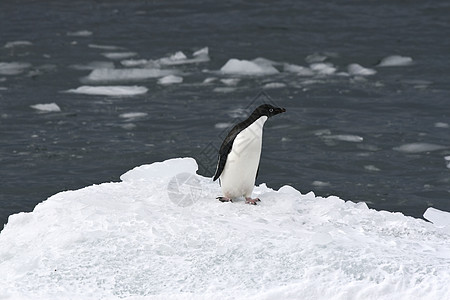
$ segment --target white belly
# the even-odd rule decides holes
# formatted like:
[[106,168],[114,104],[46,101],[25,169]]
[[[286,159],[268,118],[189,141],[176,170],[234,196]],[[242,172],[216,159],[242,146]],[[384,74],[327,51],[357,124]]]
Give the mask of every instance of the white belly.
[[235,138],[231,152],[228,155],[224,169],[220,177],[221,186],[224,196],[228,198],[245,197],[251,197],[252,192],[255,184],[256,174],[258,170],[261,153],[263,126],[268,117],[262,116],[251,125],[239,133]]

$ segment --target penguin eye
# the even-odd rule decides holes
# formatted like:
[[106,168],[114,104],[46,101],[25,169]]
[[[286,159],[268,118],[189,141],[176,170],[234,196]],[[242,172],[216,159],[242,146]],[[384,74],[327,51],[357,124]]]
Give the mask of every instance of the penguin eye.
[[273,110],[272,107],[271,109],[270,107],[269,112],[271,112],[272,114]]

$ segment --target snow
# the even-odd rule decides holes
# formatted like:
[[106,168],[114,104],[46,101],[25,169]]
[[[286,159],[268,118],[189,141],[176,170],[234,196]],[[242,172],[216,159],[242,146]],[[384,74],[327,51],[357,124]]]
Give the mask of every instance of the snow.
[[168,85],[177,83],[181,83],[183,82],[183,78],[179,76],[173,75],[168,75],[163,77],[158,80],[158,83],[162,85]]
[[287,185],[275,191],[262,184],[255,188],[254,195],[262,200],[257,206],[245,205],[243,200],[237,200],[233,203],[222,203],[214,199],[221,193],[218,183],[196,174],[197,164],[193,158],[177,158],[138,167],[121,175],[121,181],[94,185],[78,190],[58,193],[36,206],[33,212],[11,215],[0,237],[0,299],[257,299],[450,299],[450,235],[445,229],[448,225],[448,213],[430,209],[425,214],[433,223],[395,213],[369,209],[365,203],[346,202],[334,196],[325,198],[316,196],[312,192],[304,194]]
[[255,60],[251,61],[232,58],[232,59],[228,60],[226,64],[219,70],[224,74],[247,75],[268,75],[280,73],[276,68],[269,64],[264,61],[259,60]]
[[378,66],[382,67],[401,66],[407,66],[412,64],[413,63],[413,59],[410,57],[403,56],[397,55],[393,55],[383,58],[381,61],[378,65]]
[[148,69],[138,68],[130,68],[128,69],[95,69],[86,77],[81,80],[85,83],[113,82],[130,81],[140,81],[148,79],[153,78],[163,77],[168,75],[172,75],[178,71],[174,70],[168,70],[153,68]]
[[75,89],[70,89],[65,92],[79,94],[94,95],[117,96],[127,96],[138,95],[147,93],[148,89],[142,86],[81,86]]
[[446,149],[449,147],[430,143],[426,143],[418,142],[416,143],[410,143],[401,145],[401,146],[396,147],[392,148],[397,151],[408,153],[415,153],[428,152]]
[[30,107],[36,110],[42,111],[45,112],[60,112],[61,110],[59,106],[55,103],[48,103],[46,104],[39,104],[31,105]]
[[0,75],[17,75],[22,73],[27,69],[31,67],[31,64],[22,62],[0,62]]
[[429,208],[428,208],[424,214],[424,218],[428,220],[438,227],[445,231],[446,233],[450,235],[450,214],[449,212],[441,211],[437,209],[431,207]]

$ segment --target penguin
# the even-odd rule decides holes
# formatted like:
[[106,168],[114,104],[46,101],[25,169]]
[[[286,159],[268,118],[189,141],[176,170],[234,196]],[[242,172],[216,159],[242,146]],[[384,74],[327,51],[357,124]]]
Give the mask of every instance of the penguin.
[[216,198],[222,202],[232,202],[232,199],[243,196],[246,203],[256,205],[260,199],[256,198],[251,198],[255,183],[258,174],[262,145],[263,126],[267,119],[281,113],[287,111],[283,108],[275,107],[269,104],[263,104],[256,108],[253,112],[247,119],[233,127],[224,140],[220,148],[219,152],[217,168],[214,176],[213,181],[219,180],[223,196]]

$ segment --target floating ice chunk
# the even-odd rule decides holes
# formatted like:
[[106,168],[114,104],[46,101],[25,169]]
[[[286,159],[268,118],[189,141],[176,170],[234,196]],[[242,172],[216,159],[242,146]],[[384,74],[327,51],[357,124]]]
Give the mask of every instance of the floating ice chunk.
[[183,77],[174,75],[168,75],[163,77],[158,80],[158,83],[164,85],[168,85],[172,84],[181,83],[183,82]]
[[315,180],[317,181],[313,181],[312,184],[313,186],[320,187],[327,187],[331,185],[329,182],[319,181]]
[[133,119],[145,117],[149,114],[148,113],[140,112],[132,112],[128,113],[124,113],[119,115],[120,118],[131,119]]
[[324,136],[324,138],[329,139],[339,140],[341,141],[350,142],[359,143],[363,141],[363,137],[355,135],[352,135],[340,134],[338,135],[330,135]]
[[72,32],[67,32],[67,36],[80,37],[88,37],[93,35],[94,34],[90,31],[86,30],[82,30],[78,31]]
[[107,61],[96,61],[83,65],[71,65],[70,68],[78,70],[86,70],[105,69],[114,69],[115,67],[113,62]]
[[137,60],[129,59],[127,60],[122,60],[121,63],[123,66],[128,67],[137,67],[146,65],[149,61],[146,59],[139,59]]
[[79,88],[67,90],[66,92],[70,93],[81,94],[93,95],[116,96],[128,96],[144,94],[149,90],[145,87],[141,86],[80,86]]
[[208,47],[204,47],[204,48],[198,50],[193,53],[193,56],[203,56],[207,55],[205,56],[209,55],[209,49]]
[[103,53],[101,54],[107,58],[114,60],[119,60],[133,57],[137,55],[137,53],[133,52],[106,52],[108,53]]
[[281,82],[269,82],[271,83],[267,83],[263,85],[263,88],[266,89],[273,89],[282,88],[286,87],[286,84]]
[[417,142],[419,143],[412,143],[406,144],[396,147],[393,148],[393,150],[408,153],[414,153],[429,152],[446,149],[449,147],[430,143],[423,143]]
[[309,68],[293,64],[284,64],[284,71],[298,74],[300,76],[313,76],[315,73],[310,69]]
[[41,104],[31,105],[30,107],[36,110],[42,111],[45,112],[60,112],[61,110],[59,106],[55,103],[49,103],[47,104]]
[[226,85],[231,86],[235,86],[239,83],[240,79],[238,78],[227,78],[219,80]]
[[154,78],[162,77],[174,74],[178,72],[174,70],[153,69],[129,68],[131,69],[96,69],[91,72],[88,76],[82,79],[82,82],[92,83],[103,82],[110,82],[133,81],[139,81]]
[[315,53],[308,55],[305,59],[305,61],[309,64],[324,62],[327,58],[327,56],[319,53]]
[[205,79],[204,79],[203,83],[208,84],[213,82],[217,80],[217,78],[213,77],[209,77]]
[[218,129],[224,129],[229,128],[234,124],[232,123],[217,123],[216,125],[215,123],[215,128]]
[[4,46],[4,48],[9,48],[20,47],[29,46],[33,45],[33,43],[29,41],[14,41],[10,42],[7,42]]
[[413,63],[413,59],[410,57],[395,55],[391,55],[393,56],[389,56],[382,59],[378,65],[378,66],[382,67],[401,66],[407,66],[412,64]]
[[435,127],[440,128],[448,128],[450,127],[448,123],[440,122],[436,122],[434,125]]
[[90,44],[89,44],[88,47],[93,49],[97,49],[110,51],[123,50],[124,48],[119,46],[109,45]]
[[217,87],[213,89],[214,92],[223,93],[228,93],[233,92],[237,89],[234,87]]
[[226,64],[220,69],[223,73],[227,74],[246,75],[267,75],[276,74],[280,72],[274,67],[265,63],[260,62],[258,63],[253,61],[234,59],[235,58],[228,60]]
[[323,75],[330,75],[335,73],[337,69],[330,63],[314,63],[310,65],[311,70],[312,70],[317,73]]
[[155,61],[157,64],[164,65],[175,65],[188,64],[206,62],[210,60],[208,53],[208,48],[203,48],[193,54],[195,54],[193,58],[188,58],[183,52],[179,51],[172,55],[171,56],[162,58]]
[[348,73],[351,75],[354,75],[367,76],[376,74],[376,70],[368,68],[365,68],[358,64],[354,63],[355,64],[350,64],[347,69],[348,69]]
[[364,168],[366,170],[375,172],[382,171],[379,168],[373,165],[365,165]]
[[0,62],[0,75],[17,75],[22,73],[27,69],[31,67],[31,64],[27,63],[19,62]]

